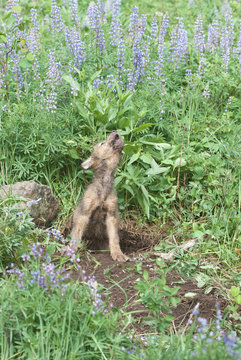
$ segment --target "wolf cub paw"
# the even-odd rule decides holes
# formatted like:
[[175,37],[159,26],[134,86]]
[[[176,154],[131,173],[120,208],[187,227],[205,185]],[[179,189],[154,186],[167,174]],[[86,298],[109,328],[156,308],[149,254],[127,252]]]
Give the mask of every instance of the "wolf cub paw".
[[129,258],[120,251],[116,251],[116,252],[111,253],[112,258],[114,261],[125,262],[129,260]]

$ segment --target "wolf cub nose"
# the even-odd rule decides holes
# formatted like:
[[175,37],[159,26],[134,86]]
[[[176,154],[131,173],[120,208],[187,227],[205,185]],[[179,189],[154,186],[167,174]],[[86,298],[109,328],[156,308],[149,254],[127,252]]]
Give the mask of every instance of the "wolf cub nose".
[[119,135],[117,133],[115,136],[115,139],[118,139],[119,137]]

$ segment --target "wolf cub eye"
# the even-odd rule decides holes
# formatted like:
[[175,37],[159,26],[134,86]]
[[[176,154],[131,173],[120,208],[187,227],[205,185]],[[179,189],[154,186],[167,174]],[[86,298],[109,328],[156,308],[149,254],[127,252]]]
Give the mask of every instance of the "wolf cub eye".
[[101,145],[101,146],[105,143],[103,142],[99,144]]

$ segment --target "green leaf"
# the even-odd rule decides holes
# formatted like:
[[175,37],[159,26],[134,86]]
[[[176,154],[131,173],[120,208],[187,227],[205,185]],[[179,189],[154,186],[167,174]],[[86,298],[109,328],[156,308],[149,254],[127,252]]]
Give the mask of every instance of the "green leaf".
[[20,13],[21,11],[21,6],[20,5],[16,5],[12,7],[11,10],[17,13]]
[[231,294],[233,297],[237,297],[240,293],[240,288],[236,286],[232,286],[230,292],[231,290]]
[[146,171],[146,175],[153,175],[151,176],[159,174],[166,172],[169,168],[170,167],[160,167],[156,162],[154,159],[152,159],[151,168]]
[[54,254],[54,253],[56,249],[54,244],[52,243],[53,244],[49,244],[46,249],[47,253],[50,255]]
[[88,120],[89,120],[89,114],[88,112],[83,105],[79,100],[76,100],[75,104],[77,108],[79,113],[82,117],[83,119]]
[[0,43],[8,42],[7,41],[7,37],[6,39],[5,35],[0,35]]
[[135,196],[135,194],[133,190],[128,184],[124,184],[123,187],[124,188],[128,191],[129,191],[132,196]]
[[180,166],[181,167],[185,166],[186,164],[186,160],[183,158],[177,158],[175,161],[174,166],[175,168]]
[[6,20],[6,24],[9,28],[10,27],[14,24],[16,19],[14,19],[16,18],[12,16],[10,17]]
[[138,160],[138,159],[140,155],[139,151],[138,153],[132,155],[128,163],[128,165],[130,165],[137,160]]
[[98,70],[100,71],[95,72],[92,76],[89,81],[90,84],[92,84],[95,79],[102,73],[102,70]]
[[144,280],[147,281],[148,281],[149,277],[149,275],[147,271],[148,270],[144,270],[143,275]]
[[80,158],[76,150],[75,149],[71,149],[68,151],[68,155],[69,154],[71,158],[75,159],[79,159]]
[[141,150],[141,146],[137,144],[133,144],[135,143],[131,144],[126,144],[124,147],[124,153],[129,156],[133,155],[135,153],[140,151]]
[[118,127],[121,129],[123,129],[129,126],[130,124],[130,119],[126,117],[122,117],[119,121],[118,123]]
[[143,153],[140,157],[140,158],[143,162],[148,164],[151,165],[153,160],[153,157],[149,154],[151,153]]
[[74,79],[73,78],[72,76],[68,75],[63,75],[63,79],[68,83],[69,83],[74,90],[80,91],[80,86],[78,82]]
[[148,124],[143,124],[133,130],[133,133],[138,133],[143,131],[154,125],[153,123],[146,123]]
[[204,234],[205,233],[199,230],[197,230],[193,232],[192,236],[195,237],[200,238],[198,239],[203,239]]
[[23,59],[19,62],[19,66],[25,69],[32,67],[32,65],[28,60],[24,59]]
[[240,305],[241,305],[241,295],[239,295],[235,298],[235,302]]
[[33,61],[35,57],[34,56],[32,53],[28,53],[26,56],[26,59],[31,62]]
[[108,120],[111,121],[117,117],[118,112],[118,108],[111,107],[108,114]]

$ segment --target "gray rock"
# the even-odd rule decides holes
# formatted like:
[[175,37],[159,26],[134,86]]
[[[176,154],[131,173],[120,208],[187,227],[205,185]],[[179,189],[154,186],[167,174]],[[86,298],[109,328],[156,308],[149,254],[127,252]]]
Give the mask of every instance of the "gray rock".
[[22,182],[18,182],[12,185],[4,185],[0,190],[0,199],[3,199],[10,195],[18,196],[23,197],[30,200],[26,201],[22,201],[18,202],[18,207],[22,209],[26,208],[26,207],[30,210],[30,214],[34,220],[35,224],[38,226],[47,226],[56,215],[57,215],[59,204],[58,200],[53,196],[51,194],[51,190],[49,186],[41,185],[33,181],[26,181]]

